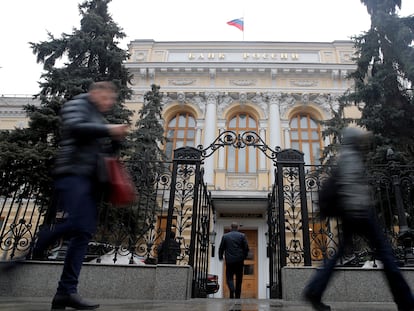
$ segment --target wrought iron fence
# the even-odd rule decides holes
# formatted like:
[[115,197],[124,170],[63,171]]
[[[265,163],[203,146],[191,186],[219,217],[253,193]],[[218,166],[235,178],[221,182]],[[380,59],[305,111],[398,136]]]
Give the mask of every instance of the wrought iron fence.
[[[97,232],[90,243],[87,260],[96,259],[98,263],[103,255],[115,262],[122,256],[127,256],[131,264],[137,256],[150,262],[155,262],[157,255],[156,247],[164,237],[165,231],[162,221],[166,218],[168,207],[168,198],[171,179],[170,162],[143,161],[134,164],[134,172],[130,171],[134,177],[139,198],[137,202],[130,206],[123,208],[116,208],[107,203],[102,203],[99,208],[99,224]],[[49,225],[49,214],[53,209],[53,204],[50,199],[43,198],[36,186],[21,182],[20,186],[13,193],[1,191],[0,202],[0,258],[6,260],[22,256],[28,253],[33,244],[34,238],[41,225]],[[54,254],[49,254],[51,259],[56,258],[61,260],[65,247],[58,247],[66,244],[61,241],[52,248]],[[0,186],[9,184],[7,178],[1,178]]]
[[[139,200],[130,206],[118,209],[107,203],[101,203],[99,210],[99,223],[97,231],[90,243],[86,260],[100,262],[109,260],[115,263],[119,261],[134,264],[137,260],[152,264],[157,262],[157,248],[164,239],[167,250],[170,235],[173,230],[180,245],[180,253],[177,257],[177,264],[187,264],[193,266],[193,296],[204,298],[207,294],[207,278],[208,274],[210,225],[214,221],[211,197],[203,180],[201,151],[195,148],[184,148],[176,150],[177,158],[170,162],[146,161],[125,162],[135,182]],[[11,196],[6,195],[0,196],[1,207],[0,214],[0,255],[4,261],[28,254],[40,225],[54,225],[45,220],[55,218],[46,216],[54,210],[52,201],[43,200],[41,205],[37,200],[42,196],[33,185],[25,184],[13,192]],[[63,259],[66,248],[65,241],[59,241],[49,254],[49,259]],[[3,178],[0,183],[7,185],[7,181]]]
[[[33,243],[33,239],[38,229],[44,218],[47,211],[47,202],[39,197],[37,189],[35,186],[24,183],[11,193],[4,193],[0,198],[0,259],[5,260],[21,256],[28,252]],[[1,184],[8,182],[3,179]]]
[[[366,171],[371,188],[371,193],[379,221],[382,223],[385,233],[393,247],[396,257],[401,260],[401,264],[414,264],[413,245],[414,214],[413,205],[414,167],[402,165],[391,161],[388,165],[368,167]],[[339,220],[334,218],[326,219],[320,219],[318,211],[318,191],[322,183],[329,175],[330,167],[322,166],[305,166],[306,175],[305,179],[306,187],[306,196],[309,214],[309,228],[311,256],[313,264],[335,256],[341,237],[341,224]],[[361,237],[354,237],[352,245],[346,250],[344,257],[340,259],[339,265],[362,266],[365,261],[375,259],[375,253]]]
[[[136,256],[153,263],[157,256],[157,245],[162,241],[167,230],[175,230],[177,238],[181,245],[181,252],[177,264],[189,264],[197,267],[193,277],[194,285],[201,294],[205,288],[205,276],[208,271],[208,247],[212,208],[208,191],[203,181],[201,163],[203,155],[193,147],[189,152],[176,162],[176,173],[172,171],[172,162],[142,161],[134,164],[134,174],[140,200],[135,204],[123,209],[117,209],[109,205],[102,204],[99,215],[100,223],[98,230],[90,246],[88,260],[96,259],[98,261],[105,255],[115,261],[125,255],[132,264]],[[336,219],[321,220],[318,216],[318,199],[317,194],[321,184],[329,172],[328,167],[318,166],[305,166],[303,171],[295,162],[294,153],[282,152],[277,153],[275,186],[269,197],[268,221],[269,225],[268,239],[271,275],[271,290],[278,292],[280,266],[316,264],[334,255],[341,237],[341,223]],[[397,256],[404,265],[414,264],[413,247],[414,209],[414,167],[402,165],[392,160],[386,165],[369,167],[366,173],[372,186],[372,196],[376,204],[377,214],[392,245]],[[0,259],[6,260],[27,253],[33,244],[33,239],[42,224],[47,223],[50,202],[38,192],[38,187],[23,181],[11,191],[4,191],[12,182],[5,176],[0,176]],[[364,240],[354,240],[353,246],[341,260],[340,264],[360,266],[366,260],[376,257]]]

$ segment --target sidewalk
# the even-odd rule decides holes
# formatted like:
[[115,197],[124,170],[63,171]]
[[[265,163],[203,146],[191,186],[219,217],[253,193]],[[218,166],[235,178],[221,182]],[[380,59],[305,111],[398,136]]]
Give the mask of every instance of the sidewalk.
[[[150,311],[183,311],[187,310],[196,311],[298,311],[312,311],[311,307],[303,302],[289,302],[281,300],[268,300],[246,299],[237,300],[223,299],[214,299],[195,299],[180,301],[159,301],[137,300],[102,300],[98,301],[101,305],[98,311],[139,311],[143,310]],[[0,311],[41,311],[50,310],[50,299],[46,298],[30,297],[0,297]],[[330,304],[333,311],[396,311],[397,309],[394,303],[360,303],[336,302]]]

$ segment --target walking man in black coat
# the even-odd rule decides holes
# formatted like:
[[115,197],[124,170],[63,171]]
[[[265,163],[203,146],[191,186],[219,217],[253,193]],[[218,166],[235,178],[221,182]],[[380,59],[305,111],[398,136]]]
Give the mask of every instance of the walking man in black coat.
[[377,258],[381,260],[384,266],[383,270],[395,302],[399,311],[414,311],[414,297],[408,284],[396,263],[393,252],[376,217],[370,195],[370,191],[365,172],[364,156],[370,144],[370,133],[358,128],[350,127],[343,129],[340,154],[337,163],[338,169],[336,181],[340,200],[340,205],[343,210],[341,218],[344,237],[335,256],[326,262],[322,268],[318,269],[304,289],[304,297],[316,311],[331,311],[330,306],[324,304],[321,300],[333,273],[337,261],[342,255],[347,242],[351,241],[353,234],[364,236],[376,252]]
[[[246,238],[244,234],[238,231],[239,227],[238,223],[233,222],[231,225],[231,231],[223,235],[219,248],[219,260],[223,260],[223,256],[224,254],[226,265],[226,279],[230,294],[230,298],[241,298],[241,292],[243,273],[244,261],[247,257],[249,250],[248,244]],[[236,286],[234,286],[234,275],[236,278]]]
[[79,95],[64,104],[61,110],[62,133],[54,169],[54,188],[55,208],[61,216],[59,222],[40,231],[33,252],[33,259],[42,257],[48,247],[62,237],[69,238],[69,244],[66,254],[63,269],[56,293],[52,302],[52,310],[58,310],[70,307],[79,310],[88,310],[97,309],[99,305],[85,300],[77,292],[78,279],[89,242],[97,227],[97,201],[101,196],[99,184],[97,179],[100,155],[104,152],[109,140],[109,145],[124,138],[127,133],[127,126],[118,124],[108,124],[104,118],[102,113],[109,111],[115,103],[117,96],[116,86],[111,82],[103,81],[92,84],[88,93]]

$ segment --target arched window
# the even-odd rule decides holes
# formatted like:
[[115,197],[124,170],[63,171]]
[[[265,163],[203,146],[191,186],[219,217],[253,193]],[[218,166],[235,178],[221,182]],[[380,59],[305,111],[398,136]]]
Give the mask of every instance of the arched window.
[[166,137],[167,137],[166,149],[165,151],[168,158],[171,159],[173,158],[173,151],[178,148],[185,146],[195,147],[195,119],[192,114],[184,112],[179,112],[174,115],[167,124],[166,132],[167,131]]
[[319,164],[320,152],[322,145],[321,140],[320,125],[314,120],[310,114],[304,113],[300,113],[293,116],[290,122],[290,128],[291,148],[299,150],[304,153],[305,164]]
[[[227,148],[227,163],[226,167],[228,172],[249,173],[255,173],[257,170],[257,149],[253,147],[249,147],[238,149],[230,146]],[[237,134],[241,134],[247,131],[255,131],[257,134],[257,121],[253,117],[246,113],[236,113],[228,122],[227,130],[236,132]]]

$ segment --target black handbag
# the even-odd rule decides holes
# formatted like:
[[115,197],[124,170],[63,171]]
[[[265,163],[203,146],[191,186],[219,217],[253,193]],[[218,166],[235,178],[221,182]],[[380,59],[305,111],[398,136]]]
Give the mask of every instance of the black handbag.
[[319,198],[318,199],[319,211],[321,218],[334,217],[339,217],[343,215],[343,211],[341,199],[338,191],[337,176],[337,172],[333,171],[331,175],[326,179],[322,183],[318,193]]

